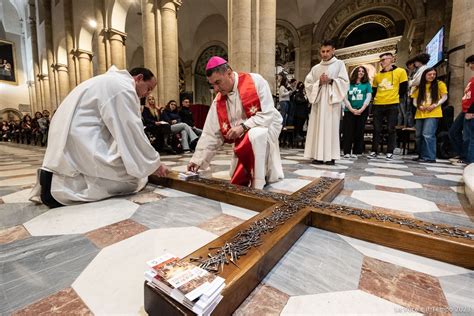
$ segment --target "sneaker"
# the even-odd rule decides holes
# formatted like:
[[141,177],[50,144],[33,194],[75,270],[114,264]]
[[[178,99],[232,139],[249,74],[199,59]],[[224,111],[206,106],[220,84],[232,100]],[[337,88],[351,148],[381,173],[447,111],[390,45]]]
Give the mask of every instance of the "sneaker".
[[452,165],[457,166],[466,166],[467,164],[464,160],[460,159],[456,160],[458,161],[452,162]]
[[424,160],[422,158],[418,156],[418,157],[413,158],[412,161],[418,162],[422,162]]
[[392,160],[393,158],[393,154],[391,153],[387,153],[386,156],[387,161],[388,160]]
[[377,158],[377,154],[375,152],[371,152],[367,157],[369,159],[373,159]]
[[452,158],[449,158],[449,160],[451,163],[456,162],[457,162],[462,159],[461,158],[460,156],[456,156]]
[[357,159],[358,157],[359,156],[355,154],[351,154],[350,157],[350,158]]
[[345,159],[350,159],[351,157],[351,155],[350,154],[346,154],[342,157]]

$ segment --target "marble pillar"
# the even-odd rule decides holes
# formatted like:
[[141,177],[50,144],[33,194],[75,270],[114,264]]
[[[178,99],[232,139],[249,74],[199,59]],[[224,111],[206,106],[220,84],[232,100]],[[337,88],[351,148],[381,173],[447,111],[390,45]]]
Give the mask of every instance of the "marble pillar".
[[260,58],[259,54],[260,44],[259,40],[260,32],[259,33],[260,27],[260,0],[252,0],[251,6],[251,65],[250,71],[254,73],[260,73],[259,65],[260,67],[259,58]]
[[[157,78],[157,85],[156,89],[158,98],[157,97],[158,104],[164,105],[165,101],[164,93],[163,66],[163,50],[162,27],[162,20],[161,16],[160,5],[159,5],[155,11],[155,39],[156,47],[155,52],[156,56]],[[159,0],[156,0],[158,4],[160,4]]]
[[77,49],[74,53],[79,65],[79,72],[80,82],[83,82],[92,77],[92,62],[93,53],[85,50]]
[[[50,88],[50,81],[48,76],[45,71],[44,73],[40,75],[41,77],[41,81],[43,97],[43,108],[51,111],[53,107],[51,99]],[[51,82],[52,85],[55,82]]]
[[296,68],[296,79],[303,82],[306,76],[309,72],[311,68],[311,50],[312,46],[313,30],[314,24],[309,24],[304,26],[303,26],[298,29],[298,33],[300,37],[299,53],[298,64]]
[[449,93],[450,105],[454,106],[456,116],[461,110],[461,101],[465,87],[470,78],[474,75],[465,64],[465,59],[474,53],[474,22],[472,18],[474,14],[474,6],[471,0],[455,0],[453,4],[449,38],[449,45],[448,56],[449,62],[450,82],[448,89]]
[[53,42],[51,8],[51,4],[52,0],[44,0],[44,18],[45,34],[46,54],[48,69],[47,69],[49,81],[50,105],[50,110],[57,108],[59,97],[59,92],[57,91],[55,73],[52,67],[55,62],[54,61]]
[[273,93],[275,93],[275,53],[276,31],[276,0],[259,0],[260,9],[259,20],[258,53],[259,57],[258,60],[259,64],[258,69],[259,73],[268,81]]
[[34,113],[37,111],[36,96],[35,86],[35,82],[33,81],[27,81],[28,91],[29,95],[29,99],[31,107],[31,112]]
[[[143,39],[144,61],[144,66],[149,69],[157,76],[157,64],[155,32],[156,27],[155,24],[155,11],[154,0],[141,0],[142,14],[142,29]],[[152,93],[156,100],[157,96],[157,88]]]
[[74,47],[73,19],[72,8],[72,0],[64,0],[64,11],[65,33],[66,44],[67,56],[67,63],[69,79],[69,89],[72,90],[77,85],[79,81],[76,72],[76,68],[75,59],[73,55]]
[[97,74],[102,74],[106,72],[108,68],[107,65],[106,47],[105,43],[104,22],[104,0],[95,0],[94,3],[95,19],[97,24],[95,38],[97,45]]
[[36,21],[36,14],[35,1],[31,0],[29,2],[29,12],[30,14],[29,21],[31,36],[31,43],[33,63],[34,81],[35,79],[34,87],[35,91],[36,105],[36,109],[42,109],[43,107],[41,88],[41,84],[39,80],[39,73],[40,75],[39,66],[38,43]]
[[228,30],[228,36],[229,50],[228,54],[229,58],[229,63],[235,71],[249,72],[251,71],[252,51],[252,42],[251,38],[252,32],[251,24],[252,14],[251,10],[252,6],[252,0],[228,0],[228,21],[229,25]]
[[59,92],[59,103],[61,103],[67,95],[69,92],[69,81],[68,70],[67,65],[61,64],[57,63],[59,64],[55,64],[53,68],[55,69],[57,76],[57,84]]
[[163,79],[164,91],[164,102],[167,102],[173,99],[179,101],[179,66],[178,49],[177,8],[181,5],[181,1],[174,0],[172,1],[162,1],[160,9],[161,14],[162,40]]
[[110,43],[111,59],[111,63],[119,69],[123,69],[126,67],[124,50],[125,44],[126,34],[117,30],[113,29],[108,29],[108,38]]

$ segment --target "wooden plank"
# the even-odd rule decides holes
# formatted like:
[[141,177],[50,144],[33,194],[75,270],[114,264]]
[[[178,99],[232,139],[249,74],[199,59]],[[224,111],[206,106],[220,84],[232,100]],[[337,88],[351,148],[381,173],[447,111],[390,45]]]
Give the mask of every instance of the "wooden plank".
[[255,211],[260,212],[276,203],[273,199],[267,199],[248,194],[233,191],[229,191],[215,186],[193,182],[180,180],[177,174],[171,172],[167,178],[162,178],[154,176],[149,176],[149,182],[155,184],[167,187],[199,196],[218,201],[241,207]]
[[[471,269],[474,269],[474,240],[465,238],[437,235],[418,229],[403,226],[390,222],[383,222],[372,219],[366,219],[356,216],[335,214],[333,211],[321,209],[312,209],[312,226],[344,235],[404,251]],[[418,221],[422,225],[427,222]],[[411,217],[406,219],[413,220]],[[365,209],[364,212],[370,212]]]
[[[262,243],[259,247],[250,249],[247,254],[243,256],[237,261],[238,267],[232,264],[225,265],[224,270],[218,274],[225,279],[226,286],[222,293],[223,298],[213,313],[215,315],[230,315],[247,297],[273,267],[306,230],[311,220],[311,211],[308,209],[304,209],[296,213],[284,224],[275,229],[271,234],[267,234],[262,237]],[[146,311],[151,314],[157,315],[166,310],[166,315],[183,315],[182,311],[185,307],[175,302],[170,302],[170,299],[163,300],[164,296],[160,294],[157,290],[145,285],[147,296],[145,296],[145,301]],[[240,231],[248,228],[253,222],[271,214],[274,207],[265,210],[254,217],[249,221],[245,222],[187,256],[182,260],[188,260],[191,258],[201,257],[206,258],[212,247],[219,247],[223,245]],[[173,304],[178,306],[175,313],[171,313]],[[157,296],[150,296],[150,291],[160,295]]]

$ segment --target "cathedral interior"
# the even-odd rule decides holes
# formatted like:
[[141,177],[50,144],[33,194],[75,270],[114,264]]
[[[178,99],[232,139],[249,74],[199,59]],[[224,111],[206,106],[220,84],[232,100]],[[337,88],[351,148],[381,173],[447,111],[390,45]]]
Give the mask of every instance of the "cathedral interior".
[[[464,60],[474,52],[474,0],[65,0],[0,0],[0,66],[9,64],[10,69],[0,73],[0,114],[5,122],[46,110],[53,114],[70,91],[86,80],[104,73],[113,65],[121,69],[148,67],[156,76],[158,84],[152,93],[159,104],[188,97],[196,105],[209,108],[216,94],[206,79],[206,64],[211,56],[222,56],[237,71],[259,73],[269,82],[273,95],[277,94],[281,74],[302,82],[312,67],[321,61],[319,51],[322,40],[335,40],[337,58],[344,62],[349,72],[359,65],[364,65],[372,77],[379,69],[378,62],[380,53],[391,52],[396,56],[395,65],[404,68],[409,59],[422,52],[441,33],[440,55],[435,65],[439,77],[446,83],[455,115],[460,112],[464,88],[472,75]],[[28,195],[36,180],[36,171],[42,164],[45,148],[39,145],[2,141],[0,145],[0,315],[148,315],[143,291],[145,262],[168,251],[182,258],[257,215],[256,210],[151,183],[138,193],[95,202],[53,209],[28,201]],[[316,227],[309,227],[235,310],[234,315],[446,314],[451,315],[474,315],[474,266],[467,267],[394,248]],[[474,165],[454,166],[446,159],[436,159],[436,163],[414,163],[409,150],[390,162],[380,159],[336,160],[335,165],[313,165],[304,157],[302,145],[282,142],[281,155],[285,179],[265,187],[266,191],[290,196],[321,177],[344,179],[344,186],[332,203],[470,230],[469,248],[472,256],[474,221]],[[232,148],[226,145],[215,158],[206,174],[210,178],[228,181]],[[164,164],[175,172],[184,172],[192,153],[161,156]]]

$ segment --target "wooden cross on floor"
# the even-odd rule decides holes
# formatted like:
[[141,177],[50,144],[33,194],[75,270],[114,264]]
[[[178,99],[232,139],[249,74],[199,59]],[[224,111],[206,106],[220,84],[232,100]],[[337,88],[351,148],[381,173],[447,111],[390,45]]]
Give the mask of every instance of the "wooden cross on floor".
[[[246,229],[255,222],[271,215],[276,208],[290,208],[297,211],[287,220],[270,233],[263,235],[261,245],[250,249],[247,254],[239,258],[237,265],[227,264],[218,274],[225,279],[226,286],[223,292],[223,299],[212,314],[217,315],[230,315],[248,296],[274,266],[299,238],[309,226],[315,227],[363,240],[472,269],[474,268],[474,232],[462,228],[430,223],[402,216],[338,205],[330,203],[343,188],[344,179],[319,178],[291,195],[287,195],[232,185],[224,181],[205,179],[186,181],[179,180],[176,174],[167,178],[150,177],[150,182],[215,200],[257,211],[260,213],[185,257],[184,260],[201,257],[205,258],[217,248],[221,247],[239,232]],[[145,310],[151,315],[194,315],[191,311],[153,288],[145,284]]]

